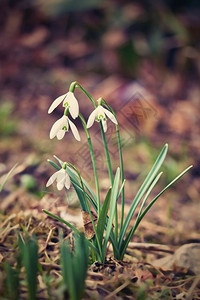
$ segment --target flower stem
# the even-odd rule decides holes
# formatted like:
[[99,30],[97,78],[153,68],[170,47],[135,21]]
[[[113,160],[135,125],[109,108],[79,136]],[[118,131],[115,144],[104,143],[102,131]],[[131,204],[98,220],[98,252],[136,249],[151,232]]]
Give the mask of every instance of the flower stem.
[[95,234],[96,239],[99,251],[99,254],[102,261],[102,246],[100,244],[99,238],[97,233],[93,218],[89,205],[87,197],[85,191],[84,185],[80,174],[77,168],[72,164],[68,162],[67,164],[73,168],[76,172],[79,178],[81,185],[81,186],[83,190],[85,201],[89,215],[90,215],[91,220]]
[[[122,153],[121,140],[120,138],[119,127],[117,123],[116,128],[118,144],[119,153],[120,163],[121,179],[122,185],[124,181],[124,173],[123,158]],[[120,233],[122,228],[124,219],[124,211],[125,197],[125,193],[124,186],[121,193],[121,216],[120,229]],[[116,115],[114,111],[111,106],[110,107],[104,99],[103,98],[103,102],[113,114],[116,118]]]
[[95,107],[96,109],[97,105],[95,101],[91,95],[77,82],[76,83],[76,87],[83,91],[91,101]]
[[79,116],[82,122],[83,126],[84,129],[87,137],[90,153],[93,167],[94,172],[95,182],[97,197],[97,214],[99,218],[100,212],[100,206],[101,206],[100,202],[100,198],[99,185],[97,171],[95,159],[93,147],[91,141],[90,135],[88,130],[86,124],[85,120],[81,114],[79,112]]

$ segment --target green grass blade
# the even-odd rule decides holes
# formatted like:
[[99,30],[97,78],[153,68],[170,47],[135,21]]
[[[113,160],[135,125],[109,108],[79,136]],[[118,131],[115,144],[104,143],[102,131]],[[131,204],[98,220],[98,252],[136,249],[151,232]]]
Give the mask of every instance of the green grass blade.
[[146,192],[149,188],[151,184],[158,172],[163,163],[167,153],[168,147],[168,145],[166,144],[161,151],[157,159],[152,168],[148,174],[146,178],[135,197],[130,208],[119,236],[119,249],[121,246],[126,233],[128,227],[134,213],[138,205]]
[[164,172],[160,172],[156,177],[150,186],[144,198],[142,203],[136,220],[134,225],[129,232],[125,240],[125,241],[122,242],[122,245],[120,249],[120,254],[123,259],[124,254],[132,237],[138,225],[138,221],[142,212],[142,210],[151,192],[158,181],[163,173]]
[[5,270],[7,275],[6,278],[6,286],[7,288],[6,293],[7,299],[14,300],[18,300],[19,298],[19,270],[14,269],[6,262],[4,265],[4,270]]
[[106,228],[106,230],[103,247],[102,254],[105,259],[105,255],[108,241],[110,237],[111,232],[113,223],[113,220],[115,212],[117,197],[119,185],[120,175],[120,168],[118,168],[116,172],[116,173],[113,185],[111,196],[110,210],[109,217]]
[[84,290],[84,285],[85,279],[87,274],[88,262],[89,255],[88,246],[82,233],[80,236],[75,236],[75,245],[74,264],[75,270],[76,286],[78,286],[78,298],[81,299],[82,299],[83,294]]
[[124,186],[126,181],[125,178],[121,186],[117,196],[117,201],[119,199],[120,195],[124,189]]
[[140,217],[139,221],[141,221],[145,215],[151,207],[160,196],[171,186],[178,180],[187,172],[193,167],[192,165],[187,168],[180,174],[174,179],[159,193],[149,204],[144,210],[141,214]]
[[5,178],[0,186],[0,193],[2,191],[9,177],[16,167],[17,165],[16,163],[7,174]]
[[103,235],[104,230],[106,225],[107,216],[110,203],[111,198],[111,194],[112,188],[110,187],[105,198],[103,205],[100,212],[100,215],[98,219],[97,228],[97,232],[99,239],[100,244],[102,245]]
[[36,300],[37,285],[37,281],[38,261],[38,247],[37,243],[36,238],[32,237],[31,238],[27,237],[25,241],[25,243],[22,239],[20,235],[19,234],[19,238],[18,242],[20,250],[22,262],[25,268],[26,274],[26,279],[27,283],[29,300]]
[[70,299],[75,300],[77,299],[76,292],[77,288],[76,283],[74,276],[73,259],[72,252],[71,254],[70,246],[68,241],[65,241],[61,243],[60,253],[61,251],[61,267],[63,279],[63,281],[65,289],[66,290],[68,291],[70,298]]
[[185,174],[188,170],[192,168],[192,166],[190,166],[187,168],[173,180],[153,199],[139,216],[136,221],[133,227],[128,234],[125,241],[124,240],[123,247],[120,252],[122,256],[121,256],[123,259],[123,256],[130,240],[135,231],[143,218],[151,207],[160,196],[172,185]]
[[151,192],[157,183],[163,173],[164,172],[160,172],[156,177],[149,188],[145,196],[140,208],[136,221],[136,223],[139,218],[142,212],[142,210]]
[[[59,217],[43,209],[43,212],[50,216],[51,217],[59,221],[67,226],[71,229],[77,234],[79,235],[81,234],[73,225]],[[88,246],[93,249],[97,254],[98,252],[98,251],[96,247],[86,239]]]

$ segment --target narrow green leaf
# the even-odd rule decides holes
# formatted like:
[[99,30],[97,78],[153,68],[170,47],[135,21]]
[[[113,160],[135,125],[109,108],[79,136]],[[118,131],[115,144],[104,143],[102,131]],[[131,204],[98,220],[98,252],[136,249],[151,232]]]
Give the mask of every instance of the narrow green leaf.
[[87,274],[88,262],[89,255],[88,246],[85,239],[83,234],[79,235],[81,236],[75,236],[75,245],[74,264],[75,270],[76,286],[78,286],[79,287],[78,292],[78,298],[81,299],[84,291],[84,285],[85,279]]
[[18,164],[15,164],[7,174],[5,178],[0,186],[0,193],[2,191],[9,177],[14,170]]
[[120,168],[117,168],[117,169],[113,185],[111,196],[110,210],[108,222],[107,223],[105,236],[104,241],[102,253],[104,259],[105,257],[105,255],[108,241],[110,237],[111,229],[112,231],[113,219],[114,217],[116,204],[118,191],[119,186],[120,174]]
[[122,192],[123,191],[126,180],[124,180],[121,186],[117,196],[117,201],[119,199],[120,195]]
[[178,180],[187,172],[194,166],[192,165],[187,168],[173,180],[155,197],[144,210],[141,214],[140,217],[140,222],[142,219],[148,211],[150,208],[161,195],[172,185]]
[[138,222],[139,219],[143,208],[151,192],[158,181],[163,173],[164,172],[160,172],[156,177],[149,188],[144,198],[142,203],[136,220],[133,227],[132,227],[127,236],[125,240],[125,241],[122,242],[122,245],[120,249],[120,253],[121,257],[123,257],[127,247],[135,231],[136,230],[139,223]]
[[104,230],[106,225],[107,216],[110,203],[111,198],[111,194],[112,188],[110,187],[105,198],[103,205],[100,212],[100,215],[98,219],[97,228],[97,232],[99,239],[100,244],[102,245],[103,235]]
[[8,298],[12,300],[18,300],[19,298],[19,271],[15,269],[14,269],[6,262],[4,265],[4,269],[6,272],[6,277],[7,293]]
[[[66,225],[71,229],[77,234],[79,235],[81,234],[73,225],[59,217],[43,209],[43,212],[50,216],[51,217],[57,220]],[[98,251],[96,247],[86,239],[88,246],[93,249],[97,254],[98,252]]]
[[192,166],[190,166],[187,168],[173,180],[153,199],[139,216],[135,223],[133,227],[128,234],[126,238],[126,239],[122,245],[120,253],[121,253],[121,259],[122,259],[129,242],[132,236],[143,218],[151,207],[160,196],[172,185],[185,174],[188,170],[192,168]]
[[19,238],[18,242],[21,254],[22,262],[25,268],[26,272],[26,278],[28,290],[29,300],[36,300],[37,282],[38,261],[38,247],[37,243],[36,238],[32,237],[27,237],[23,243],[23,241],[20,235],[19,234]]
[[135,211],[138,205],[146,192],[149,188],[151,184],[158,172],[163,163],[167,153],[168,147],[168,145],[166,144],[161,151],[157,159],[152,168],[148,174],[146,178],[135,197],[133,201],[129,211],[125,220],[124,224],[120,233],[119,240],[119,248],[121,247],[123,240],[130,222]]
[[73,261],[73,257],[70,249],[69,242],[67,241],[63,241],[65,242],[62,242],[60,250],[61,254],[61,267],[63,279],[63,281],[65,288],[68,292],[70,297],[70,299],[75,300],[77,299],[76,292],[77,288],[74,275]]

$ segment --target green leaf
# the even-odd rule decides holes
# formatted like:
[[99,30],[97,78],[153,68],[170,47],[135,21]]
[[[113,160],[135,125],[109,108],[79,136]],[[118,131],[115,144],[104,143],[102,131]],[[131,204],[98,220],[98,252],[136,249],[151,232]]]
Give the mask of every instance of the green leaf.
[[64,284],[65,288],[69,293],[69,297],[73,300],[77,300],[81,299],[84,291],[84,284],[87,273],[88,261],[89,254],[88,249],[88,245],[85,238],[83,234],[78,234],[80,235],[75,235],[75,244],[74,249],[75,247],[74,254],[71,249],[68,241],[61,242],[61,266]]
[[7,295],[9,299],[14,300],[18,300],[19,298],[19,270],[14,269],[6,262],[4,265],[4,270],[5,270],[7,275],[6,278],[7,291],[8,293]]
[[103,205],[100,212],[100,215],[98,219],[97,228],[97,232],[99,239],[100,244],[102,245],[103,235],[104,230],[106,225],[107,216],[110,203],[111,198],[111,194],[112,188],[110,187],[105,198]]
[[16,167],[17,165],[16,163],[7,174],[4,180],[3,181],[3,182],[0,186],[0,193],[2,191],[9,177]]
[[140,216],[139,223],[151,207],[160,196],[172,185],[178,180],[187,172],[194,166],[192,165],[187,168],[173,180],[155,197],[144,210],[141,214]]
[[37,242],[35,237],[27,237],[24,242],[22,239],[21,235],[19,235],[19,239],[18,242],[20,250],[23,265],[24,265],[26,273],[26,278],[28,289],[29,300],[36,300],[37,285],[37,281],[38,261],[38,247]]
[[[190,166],[187,168],[173,180],[152,200],[144,210],[144,211],[139,214],[138,213],[138,217],[134,225],[128,234],[126,238],[126,239],[122,245],[122,247],[120,251],[121,256],[121,260],[122,259],[127,247],[130,240],[135,231],[143,218],[151,207],[160,196],[172,185],[185,174],[188,170],[192,168],[192,166]],[[155,185],[158,180],[161,175],[161,173],[156,177],[157,181],[155,179]],[[151,191],[153,187],[152,187],[150,191]],[[152,184],[153,186],[153,183]]]
[[120,168],[117,168],[117,169],[113,185],[111,197],[110,209],[109,218],[107,223],[106,230],[103,247],[102,254],[103,257],[105,257],[106,250],[108,241],[110,237],[111,229],[112,231],[113,220],[115,212],[117,197],[119,185],[120,175]]
[[163,173],[164,172],[160,172],[156,177],[149,188],[144,198],[142,203],[136,220],[133,227],[131,229],[128,234],[126,238],[123,242],[121,247],[120,250],[121,259],[122,259],[130,241],[135,231],[136,230],[139,223],[138,222],[139,219],[143,208],[151,192],[158,181]]
[[[66,225],[71,229],[77,234],[79,235],[81,234],[73,225],[61,218],[43,209],[44,210],[42,211],[51,217],[57,220]],[[97,254],[98,252],[98,251],[96,247],[86,239],[88,246],[93,249]]]
[[166,144],[161,151],[157,159],[152,168],[148,174],[146,178],[135,197],[133,201],[129,211],[125,220],[124,224],[120,233],[119,240],[119,248],[121,247],[123,240],[130,222],[135,211],[138,205],[146,192],[149,188],[152,182],[157,174],[159,170],[162,165],[167,153],[168,147],[168,145]]
[[69,243],[67,240],[61,244],[61,250],[60,248],[61,254],[61,267],[63,279],[63,281],[65,288],[68,292],[70,296],[70,299],[77,299],[76,294],[76,289],[77,289],[75,280],[74,276],[73,263],[73,257],[70,248]]

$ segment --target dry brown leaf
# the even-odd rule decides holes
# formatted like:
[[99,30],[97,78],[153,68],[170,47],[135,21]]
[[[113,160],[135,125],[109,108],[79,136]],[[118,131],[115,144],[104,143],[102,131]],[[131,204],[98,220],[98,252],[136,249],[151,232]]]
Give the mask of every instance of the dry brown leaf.
[[[94,237],[95,233],[93,227],[92,220],[91,222],[90,214],[88,212],[84,211],[82,211],[83,222],[84,224],[85,234],[87,239],[92,239]],[[98,223],[97,222],[97,214],[95,212],[91,211],[91,213],[93,217],[94,224]]]

